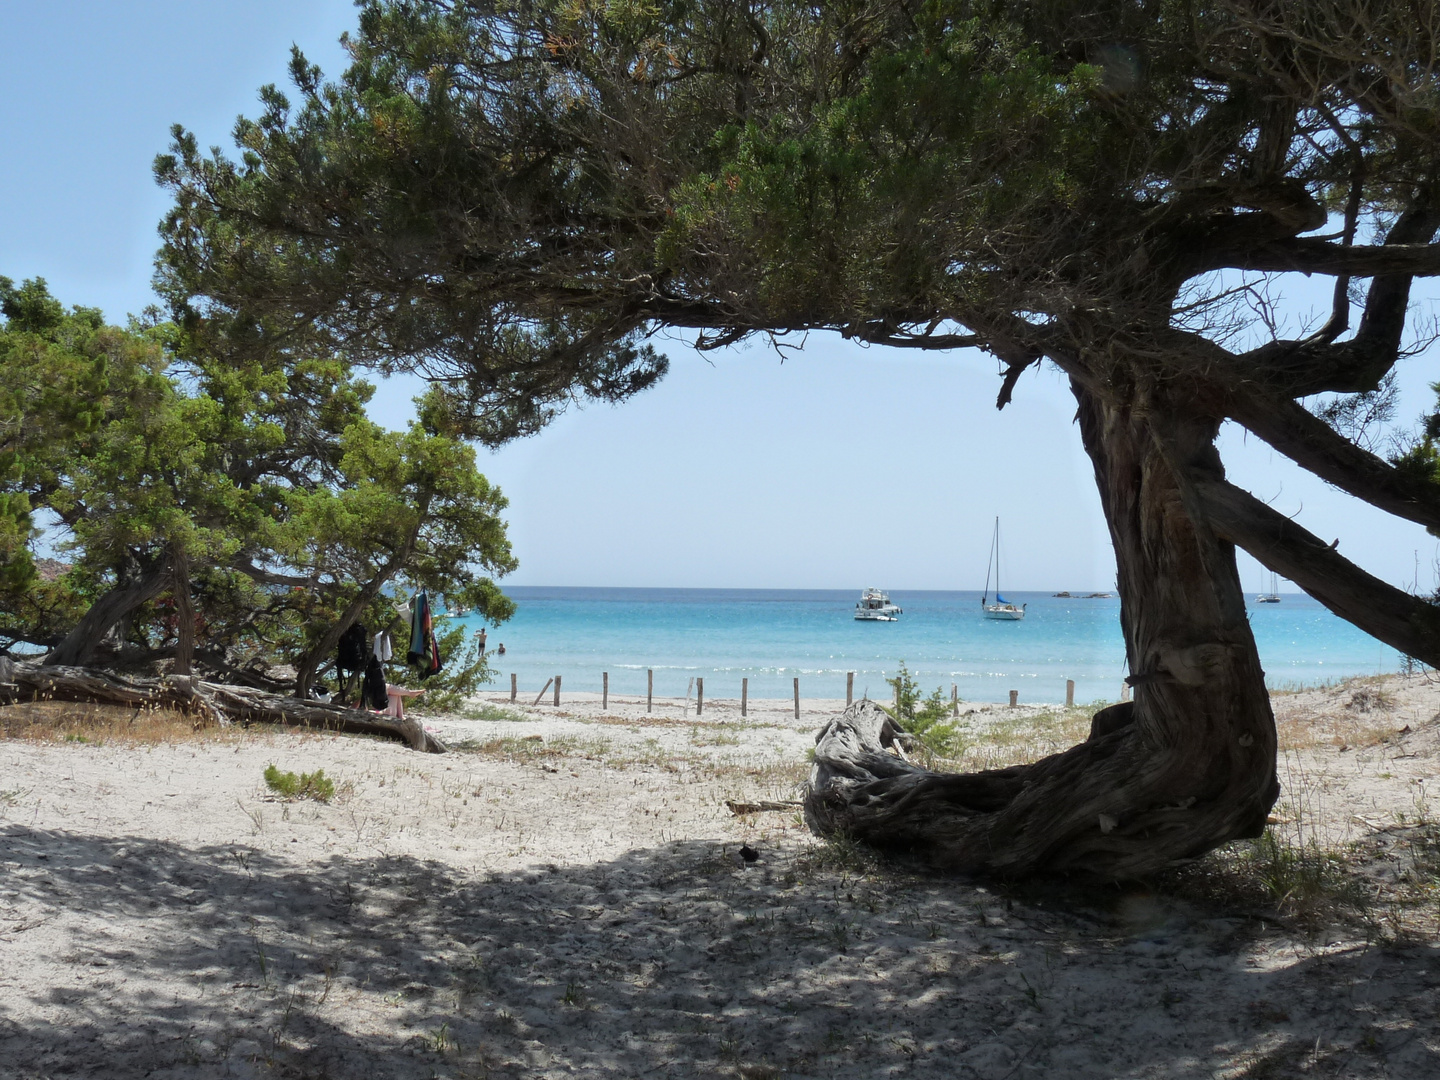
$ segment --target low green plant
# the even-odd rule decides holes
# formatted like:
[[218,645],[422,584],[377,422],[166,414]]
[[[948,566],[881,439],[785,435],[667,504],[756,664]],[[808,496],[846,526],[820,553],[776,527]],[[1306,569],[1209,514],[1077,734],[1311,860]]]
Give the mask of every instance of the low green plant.
[[585,998],[583,986],[574,978],[568,980],[565,992],[561,999],[564,1004],[574,1007],[579,1007],[584,1004]]
[[909,672],[905,663],[901,660],[896,678],[885,680],[895,692],[895,704],[891,707],[881,706],[908,733],[918,739],[925,749],[940,757],[956,757],[963,748],[959,729],[948,721],[953,705],[944,695],[943,688],[937,687],[928,697],[922,698],[919,686]]
[[462,709],[460,713],[465,719],[481,721],[500,722],[528,721],[535,718],[524,713],[507,709],[503,707],[486,702],[477,702],[469,705]]
[[322,802],[328,802],[335,796],[335,786],[333,781],[325,776],[323,768],[311,773],[283,772],[271,763],[264,771],[264,779],[269,789],[289,800],[307,798]]
[[1240,856],[1278,909],[1305,916],[1339,905],[1348,907],[1363,903],[1363,893],[1340,854],[1322,849],[1314,840],[1304,840],[1282,836],[1274,828],[1267,828],[1262,836],[1240,847]]

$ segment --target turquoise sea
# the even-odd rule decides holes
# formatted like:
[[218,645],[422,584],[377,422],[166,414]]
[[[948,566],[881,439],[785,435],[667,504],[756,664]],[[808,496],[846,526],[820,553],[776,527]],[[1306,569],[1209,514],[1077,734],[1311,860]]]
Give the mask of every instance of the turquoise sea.
[[[739,697],[741,679],[747,677],[752,698],[787,698],[798,676],[803,697],[844,698],[846,671],[855,671],[855,695],[890,696],[885,681],[903,660],[925,690],[957,684],[962,699],[998,703],[1014,688],[1023,702],[1063,702],[1066,678],[1077,681],[1077,701],[1115,700],[1125,673],[1118,599],[1055,598],[1048,593],[1007,592],[1007,600],[1029,605],[1022,622],[984,620],[978,592],[894,591],[889,595],[905,612],[895,623],[857,622],[851,614],[861,591],[509,587],[519,611],[509,623],[487,629],[497,686],[508,689],[510,672],[533,699],[548,678],[560,673],[565,691],[600,691],[602,672],[609,672],[612,694],[644,694],[647,668],[654,670],[656,696],[685,696],[691,679],[702,677],[708,699]],[[1280,604],[1252,605],[1250,615],[1269,684],[1277,688],[1399,670],[1401,655],[1335,616],[1304,594],[1284,594]],[[477,630],[481,621],[472,615],[460,621]],[[493,652],[502,641],[508,650],[502,658]]]

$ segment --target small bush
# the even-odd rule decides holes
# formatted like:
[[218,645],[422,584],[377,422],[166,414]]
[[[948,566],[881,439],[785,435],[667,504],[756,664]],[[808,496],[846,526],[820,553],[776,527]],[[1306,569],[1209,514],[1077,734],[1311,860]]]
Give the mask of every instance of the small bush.
[[881,706],[908,733],[916,737],[927,750],[940,757],[955,757],[962,751],[961,734],[955,725],[947,721],[952,709],[952,703],[944,697],[943,688],[937,687],[929,697],[922,699],[919,687],[902,660],[896,677],[885,681],[896,691],[896,704],[892,707]]
[[335,793],[335,786],[332,780],[326,777],[322,769],[309,773],[282,772],[272,763],[264,771],[264,779],[270,789],[286,799],[308,798],[322,802],[329,802]]

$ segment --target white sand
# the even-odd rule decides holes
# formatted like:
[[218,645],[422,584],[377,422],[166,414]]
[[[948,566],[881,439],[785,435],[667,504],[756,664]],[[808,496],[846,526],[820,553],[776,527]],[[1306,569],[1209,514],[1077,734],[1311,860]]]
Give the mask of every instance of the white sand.
[[[252,732],[224,741],[147,747],[0,741],[0,1078],[95,1077],[984,1077],[1440,1076],[1440,962],[1432,940],[1369,945],[1364,928],[1337,926],[1311,936],[1248,911],[1204,911],[1147,890],[1015,892],[848,862],[811,838],[792,811],[732,816],[724,801],[792,800],[826,704],[804,701],[798,724],[782,702],[759,702],[742,724],[737,705],[657,709],[562,695],[562,707],[520,708],[521,719],[432,721],[443,738],[472,748],[434,757],[368,739]],[[1391,681],[1389,702],[1357,710],[1351,689],[1277,698],[1282,725],[1317,716],[1322,745],[1286,756],[1280,817],[1339,840],[1382,841],[1425,810],[1423,782],[1435,773],[1440,686]],[[322,768],[345,789],[331,805],[273,800],[260,777],[269,762],[298,772]],[[760,862],[743,870],[732,859],[742,840],[760,849]]]

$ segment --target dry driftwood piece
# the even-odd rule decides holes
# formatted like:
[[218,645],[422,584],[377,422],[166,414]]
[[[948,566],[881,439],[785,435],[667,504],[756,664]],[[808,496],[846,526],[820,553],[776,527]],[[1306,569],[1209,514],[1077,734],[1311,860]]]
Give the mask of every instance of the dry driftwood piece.
[[762,812],[781,812],[790,810],[803,804],[798,800],[786,801],[775,801],[739,802],[727,800],[726,805],[732,814],[737,816]]
[[80,667],[10,665],[8,676],[0,680],[0,704],[38,700],[53,700],[141,707],[166,707],[197,714],[209,723],[250,722],[275,723],[356,734],[378,735],[402,741],[414,749],[438,754],[447,751],[443,743],[425,731],[422,725],[412,717],[397,718],[315,701],[304,701],[248,687],[211,683],[190,677],[155,678],[125,677]]

